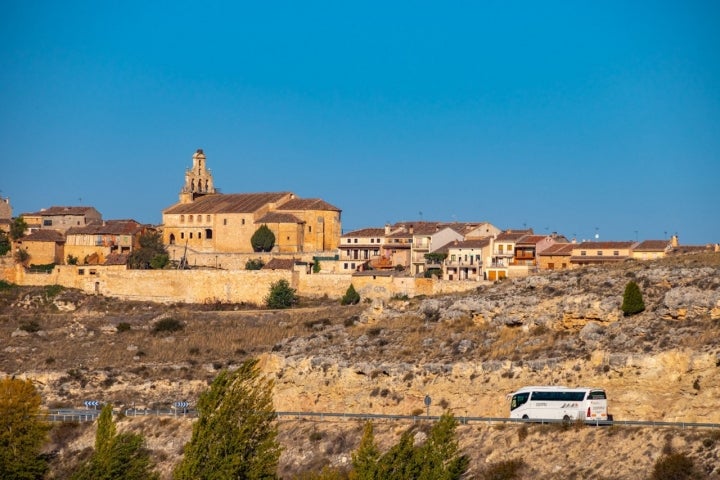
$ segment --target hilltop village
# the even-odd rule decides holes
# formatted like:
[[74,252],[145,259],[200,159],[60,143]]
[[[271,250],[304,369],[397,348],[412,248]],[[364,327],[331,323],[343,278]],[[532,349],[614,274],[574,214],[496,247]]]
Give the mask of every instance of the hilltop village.
[[[476,289],[478,283],[526,276],[540,271],[570,269],[588,265],[615,263],[630,259],[648,260],[691,251],[718,251],[718,245],[681,246],[677,237],[636,241],[576,241],[558,233],[536,234],[532,228],[506,229],[484,221],[451,222],[406,221],[342,233],[341,209],[319,198],[300,198],[292,192],[221,193],[216,186],[202,149],[192,155],[192,167],[186,170],[178,202],[163,209],[161,225],[145,225],[130,219],[107,219],[93,206],[53,206],[13,217],[9,199],[0,200],[0,231],[13,242],[0,264],[1,279],[27,285],[59,284],[92,292],[135,299],[197,301],[242,301],[259,303],[268,283],[284,277],[303,295],[338,297],[351,284],[363,289],[366,296],[416,295]],[[161,240],[169,258],[161,270],[170,275],[153,275],[151,291],[127,263],[133,252],[141,248],[142,237],[153,234]],[[262,228],[272,232],[272,242],[267,250],[253,245],[252,238]],[[24,226],[22,234],[9,235],[19,218]],[[131,280],[138,288],[118,287],[117,280]],[[204,278],[184,276],[187,270],[205,272]],[[225,288],[208,288],[208,283],[224,282]],[[248,271],[257,277],[248,285]]]

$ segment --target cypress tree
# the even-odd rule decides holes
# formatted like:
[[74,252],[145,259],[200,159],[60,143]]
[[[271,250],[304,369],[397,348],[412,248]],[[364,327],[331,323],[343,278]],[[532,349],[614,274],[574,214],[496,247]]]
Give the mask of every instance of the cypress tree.
[[624,293],[622,305],[621,308],[625,316],[633,315],[641,312],[645,310],[645,307],[641,291],[636,282],[631,281],[627,283]]
[[368,420],[365,424],[362,438],[359,446],[356,452],[352,454],[352,465],[354,470],[354,474],[353,478],[357,480],[374,480],[378,478],[378,467],[379,451],[375,443],[372,423]]
[[342,305],[354,305],[360,302],[360,296],[357,292],[352,284],[348,288],[344,296],[342,297],[341,302]]
[[266,226],[268,225],[262,224],[251,237],[251,243],[252,247],[255,252],[267,252],[271,251],[274,246],[275,242],[275,236],[273,232]]

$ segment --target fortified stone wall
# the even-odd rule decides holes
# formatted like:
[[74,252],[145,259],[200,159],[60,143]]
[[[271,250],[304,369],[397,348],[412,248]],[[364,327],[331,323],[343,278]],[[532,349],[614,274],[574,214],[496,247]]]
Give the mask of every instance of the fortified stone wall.
[[340,299],[352,282],[361,297],[386,299],[395,296],[407,296],[428,295],[468,291],[478,287],[479,282],[462,282],[400,276],[371,275],[353,276],[348,273],[328,273],[308,274],[298,271],[292,272],[284,270],[260,270],[256,271],[238,270],[193,269],[189,270],[126,270],[124,266],[82,266],[65,265],[57,266],[49,273],[27,273],[24,268],[13,266],[11,261],[0,261],[0,275],[7,281],[22,285],[44,286],[57,284],[82,290],[90,294],[98,294],[130,300],[163,302],[210,303],[246,303],[262,305],[272,283],[282,279],[287,280],[300,296],[316,298],[326,296],[332,299]]

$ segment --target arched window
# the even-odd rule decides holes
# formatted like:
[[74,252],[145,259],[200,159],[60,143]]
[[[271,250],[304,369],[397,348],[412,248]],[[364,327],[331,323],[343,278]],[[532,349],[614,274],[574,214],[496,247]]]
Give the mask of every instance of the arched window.
[[180,223],[184,223],[185,221],[185,217],[184,215],[180,215]]
[[206,229],[205,232],[206,239],[212,239],[212,229]]
[[170,234],[169,241],[171,245],[175,244],[175,236],[174,234]]
[[193,215],[189,215],[188,219],[189,223],[192,223],[194,219]]

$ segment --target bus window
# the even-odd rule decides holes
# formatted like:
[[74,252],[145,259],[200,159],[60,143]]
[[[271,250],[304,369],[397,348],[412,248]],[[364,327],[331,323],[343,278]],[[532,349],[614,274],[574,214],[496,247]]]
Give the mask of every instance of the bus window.
[[529,397],[529,393],[518,393],[520,394],[513,395],[511,401],[511,410],[513,410],[517,408],[526,403]]
[[587,399],[592,400],[602,400],[606,399],[606,395],[604,391],[602,390],[594,390],[589,392],[588,397]]

